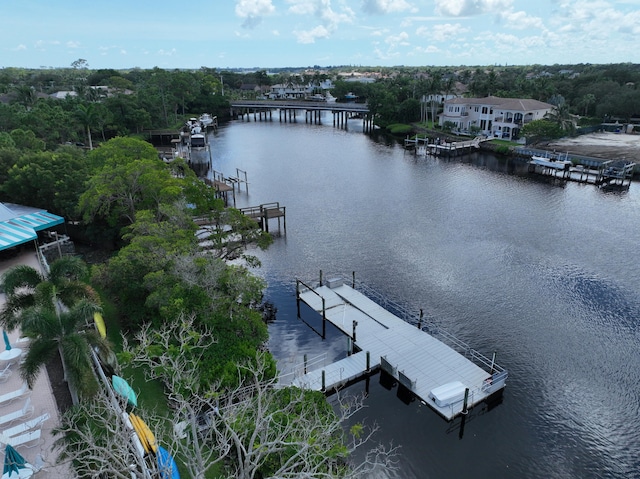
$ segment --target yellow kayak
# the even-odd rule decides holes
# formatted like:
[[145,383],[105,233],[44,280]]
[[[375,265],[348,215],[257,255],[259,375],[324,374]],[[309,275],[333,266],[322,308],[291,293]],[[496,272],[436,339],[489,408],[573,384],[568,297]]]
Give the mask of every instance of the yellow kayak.
[[153,433],[145,422],[138,416],[133,413],[129,413],[130,419],[135,431],[139,438],[144,448],[146,453],[152,452],[155,454],[157,451],[157,445],[155,437]]
[[106,328],[104,320],[100,312],[95,312],[94,315],[94,321],[97,329],[100,335],[103,339],[106,338]]

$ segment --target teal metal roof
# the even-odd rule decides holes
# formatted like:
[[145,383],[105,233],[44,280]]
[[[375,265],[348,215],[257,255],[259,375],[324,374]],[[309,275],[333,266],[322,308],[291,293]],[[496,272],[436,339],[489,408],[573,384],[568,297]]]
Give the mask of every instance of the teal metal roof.
[[[18,212],[4,205],[0,209],[0,216],[2,219],[0,222],[0,250],[7,249],[37,239],[37,232],[64,223],[64,218],[53,214],[43,210],[29,209],[32,211],[25,211],[24,207],[22,212]],[[12,211],[14,216],[10,218]]]

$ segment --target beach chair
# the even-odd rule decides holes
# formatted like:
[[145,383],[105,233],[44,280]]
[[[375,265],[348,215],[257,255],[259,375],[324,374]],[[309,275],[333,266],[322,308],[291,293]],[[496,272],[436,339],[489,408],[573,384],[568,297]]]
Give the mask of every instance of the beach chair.
[[25,395],[30,391],[25,381],[23,383],[20,389],[16,390],[0,395],[0,405],[5,405],[3,404],[9,403]]
[[7,363],[0,371],[0,383],[5,382],[12,374],[12,372],[10,368],[11,364],[12,363]]
[[19,419],[27,419],[34,412],[34,408],[31,404],[31,399],[32,398],[28,397],[25,402],[22,408],[7,414],[0,416],[0,426],[10,423]]
[[3,430],[1,434],[6,437],[11,438],[22,434],[33,429],[40,428],[45,421],[50,417],[48,413],[41,414],[42,415],[30,420],[7,429]]
[[36,446],[40,444],[41,434],[41,429],[35,429],[20,435],[7,438],[5,438],[6,444],[10,444],[11,446],[16,447],[22,445],[28,448]]

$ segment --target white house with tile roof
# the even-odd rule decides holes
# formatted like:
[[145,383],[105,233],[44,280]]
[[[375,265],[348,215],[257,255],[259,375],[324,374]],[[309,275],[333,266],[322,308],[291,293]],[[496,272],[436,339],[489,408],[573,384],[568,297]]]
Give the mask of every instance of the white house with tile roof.
[[454,129],[460,131],[471,131],[473,127],[479,128],[480,133],[489,136],[511,140],[518,139],[521,128],[529,122],[542,119],[555,107],[551,104],[532,99],[502,98],[491,96],[483,98],[456,98],[445,100],[443,110],[438,123],[442,126],[447,122],[454,124]]

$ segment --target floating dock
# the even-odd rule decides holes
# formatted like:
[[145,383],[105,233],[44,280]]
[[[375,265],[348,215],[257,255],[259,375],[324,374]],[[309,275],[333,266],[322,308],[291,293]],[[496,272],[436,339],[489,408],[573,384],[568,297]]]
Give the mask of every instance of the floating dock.
[[446,419],[450,420],[505,388],[508,372],[495,363],[495,358],[489,359],[447,333],[439,333],[437,338],[423,330],[422,324],[412,325],[383,307],[339,278],[333,278],[312,287],[297,280],[297,298],[322,316],[324,325],[327,320],[351,339],[355,353],[343,359],[311,371],[305,366],[304,374],[296,375],[291,384],[298,387],[329,392],[380,369],[390,375],[400,384]]

